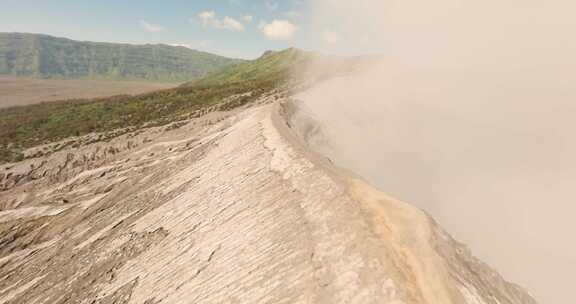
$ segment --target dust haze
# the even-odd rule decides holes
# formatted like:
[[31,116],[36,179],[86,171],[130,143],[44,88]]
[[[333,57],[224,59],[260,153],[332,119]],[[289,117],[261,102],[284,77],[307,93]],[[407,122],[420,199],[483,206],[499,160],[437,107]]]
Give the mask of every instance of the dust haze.
[[391,1],[375,0],[341,1],[318,0],[311,4],[314,13],[309,21],[315,28],[318,49],[329,53],[350,55],[381,54],[367,69],[357,75],[330,80],[300,95],[307,110],[319,120],[330,143],[318,148],[342,166],[349,168],[370,180],[382,190],[428,211],[455,237],[470,246],[474,253],[500,271],[506,278],[523,286],[542,303],[564,303],[571,298],[572,275],[576,270],[576,244],[573,237],[576,191],[576,55],[575,22],[572,15],[576,5],[569,1],[471,1],[444,0],[438,1]]

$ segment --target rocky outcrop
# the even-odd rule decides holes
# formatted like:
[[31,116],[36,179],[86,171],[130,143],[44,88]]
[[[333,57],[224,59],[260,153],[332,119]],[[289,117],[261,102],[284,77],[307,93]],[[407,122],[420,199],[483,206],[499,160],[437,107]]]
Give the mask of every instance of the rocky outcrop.
[[[0,192],[0,303],[370,303],[443,303],[491,304],[534,303],[521,289],[505,281],[493,270],[473,257],[464,246],[456,242],[422,211],[386,196],[352,174],[335,167],[326,159],[309,151],[285,120],[278,103],[218,117],[210,125],[193,121],[177,129],[162,132],[127,149],[117,151],[87,165],[70,166],[77,157],[71,157],[64,167],[77,169],[58,179],[29,178]],[[63,167],[54,159],[69,159],[60,153],[46,159],[41,168]],[[24,165],[18,164],[3,172],[4,177]]]

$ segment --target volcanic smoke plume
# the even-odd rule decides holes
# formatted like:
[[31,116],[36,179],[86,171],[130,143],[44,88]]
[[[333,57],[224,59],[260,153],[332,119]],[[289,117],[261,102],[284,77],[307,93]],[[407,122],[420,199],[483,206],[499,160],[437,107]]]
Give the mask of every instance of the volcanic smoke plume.
[[468,244],[478,256],[497,268],[505,277],[524,286],[542,303],[565,303],[570,297],[571,274],[576,272],[576,245],[571,234],[576,228],[572,218],[576,210],[573,203],[576,197],[576,103],[576,59],[575,20],[572,15],[576,7],[573,1],[486,1],[456,0],[424,1],[420,0],[396,1],[369,0],[349,1],[318,0],[311,4],[314,14],[309,21],[316,29],[318,45],[324,52],[347,55],[380,54],[365,72],[329,81],[301,95],[307,109],[320,121],[330,145],[317,147],[340,165],[351,169],[369,179],[382,190],[427,210],[460,240]]

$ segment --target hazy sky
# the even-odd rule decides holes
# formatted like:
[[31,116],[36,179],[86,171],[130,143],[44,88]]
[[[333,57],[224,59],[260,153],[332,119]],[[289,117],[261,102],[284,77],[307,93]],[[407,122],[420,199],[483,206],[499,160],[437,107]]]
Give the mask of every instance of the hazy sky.
[[298,0],[170,0],[166,1],[150,0],[105,0],[89,1],[67,0],[0,0],[0,32],[28,32],[41,33],[81,40],[139,43],[151,43],[179,44],[234,57],[255,58],[268,49],[282,49],[296,44],[303,45],[304,36],[307,32],[305,22],[306,2]]

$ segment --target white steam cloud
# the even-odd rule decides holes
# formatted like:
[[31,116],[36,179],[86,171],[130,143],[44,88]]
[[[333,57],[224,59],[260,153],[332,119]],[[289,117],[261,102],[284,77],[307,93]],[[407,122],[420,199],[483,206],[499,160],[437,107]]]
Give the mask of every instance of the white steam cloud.
[[324,31],[322,34],[322,40],[326,43],[330,44],[334,44],[338,43],[341,39],[340,34],[336,32],[332,31]]
[[508,279],[523,286],[542,303],[561,304],[572,297],[572,277],[576,270],[576,243],[571,242],[576,226],[573,216],[576,212],[576,75],[576,17],[576,2],[565,0],[538,1],[534,0],[438,0],[365,0],[349,1],[317,0],[310,3],[309,23],[316,34],[317,47],[327,52],[348,55],[383,54],[364,75],[329,81],[301,96],[327,129],[333,148],[328,153],[336,162],[361,174],[387,192],[427,210],[451,233],[471,247],[474,253],[497,269]]

